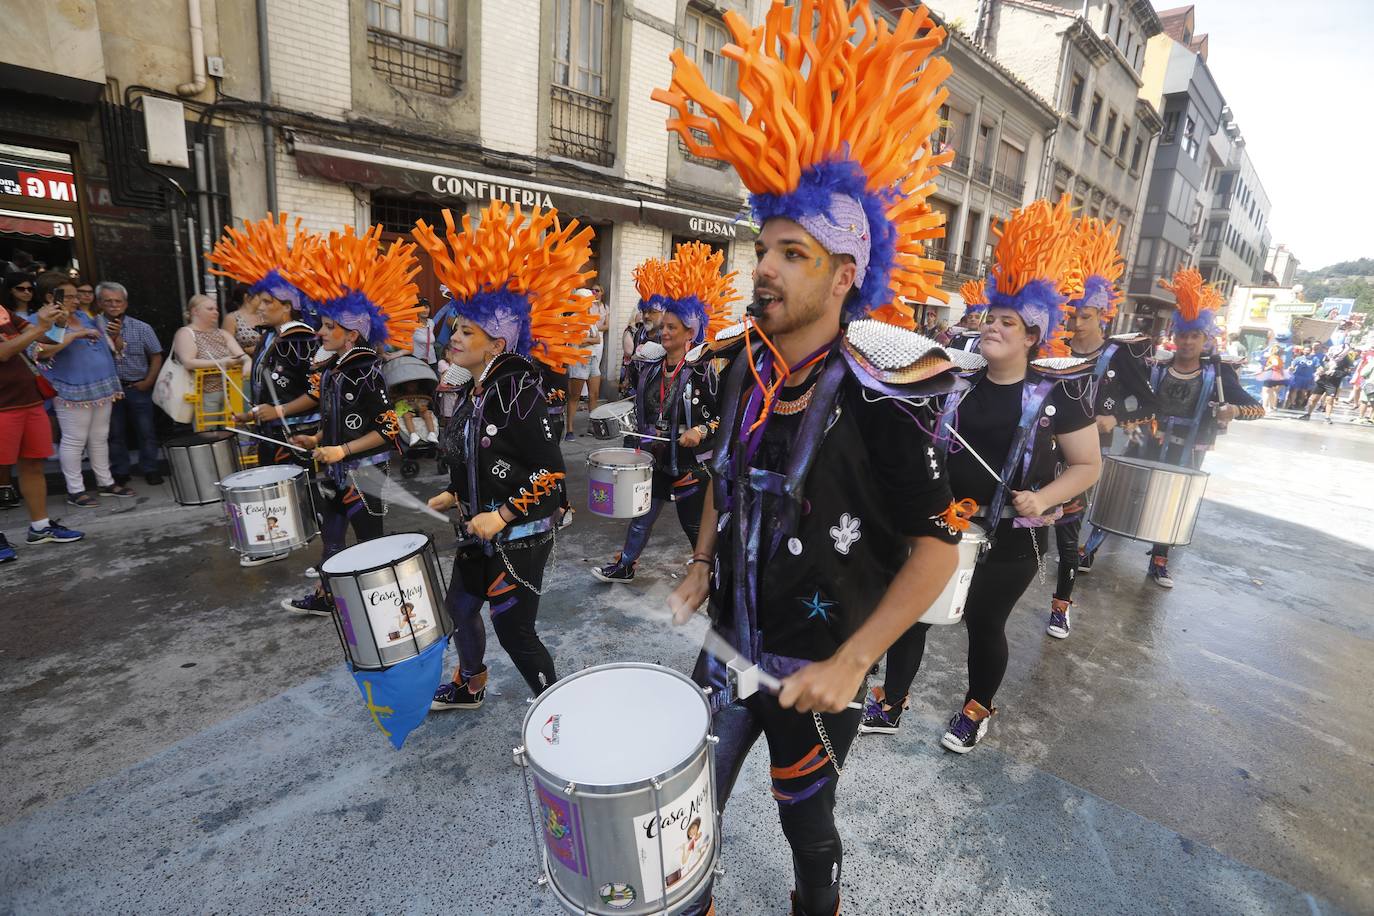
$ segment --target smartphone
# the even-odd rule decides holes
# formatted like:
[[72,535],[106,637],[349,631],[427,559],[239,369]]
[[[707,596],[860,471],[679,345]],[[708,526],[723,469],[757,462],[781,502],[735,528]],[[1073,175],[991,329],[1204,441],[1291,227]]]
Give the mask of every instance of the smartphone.
[[65,296],[65,289],[60,287],[52,291],[53,302],[59,305],[63,304]]

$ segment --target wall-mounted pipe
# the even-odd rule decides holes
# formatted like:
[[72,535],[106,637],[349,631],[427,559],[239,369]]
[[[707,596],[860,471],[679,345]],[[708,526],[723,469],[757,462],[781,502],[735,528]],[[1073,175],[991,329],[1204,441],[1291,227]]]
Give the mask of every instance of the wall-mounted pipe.
[[204,45],[200,0],[187,0],[193,78],[191,82],[181,84],[175,89],[178,95],[185,97],[198,95],[205,90],[208,81]]

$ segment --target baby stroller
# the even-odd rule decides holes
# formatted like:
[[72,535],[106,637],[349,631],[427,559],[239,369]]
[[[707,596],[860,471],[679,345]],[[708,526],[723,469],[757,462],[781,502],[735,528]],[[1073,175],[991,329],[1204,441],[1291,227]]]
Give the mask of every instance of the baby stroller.
[[[401,423],[398,445],[402,454],[401,473],[403,478],[413,478],[419,473],[419,460],[429,457],[439,458],[437,420],[432,425],[424,420],[424,414],[435,417],[429,406],[434,403],[438,379],[436,373],[427,363],[412,355],[406,354],[384,361],[381,371],[389,394],[396,407]],[[411,425],[425,428],[418,441],[412,442]]]

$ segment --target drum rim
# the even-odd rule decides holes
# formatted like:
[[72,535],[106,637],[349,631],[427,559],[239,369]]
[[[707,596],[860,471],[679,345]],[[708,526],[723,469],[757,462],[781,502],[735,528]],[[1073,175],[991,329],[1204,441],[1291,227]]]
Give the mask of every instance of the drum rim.
[[[600,469],[610,469],[627,471],[642,470],[652,470],[655,463],[652,455],[641,450],[620,446],[610,446],[592,450],[586,458],[588,467]],[[599,462],[594,458],[599,452],[614,451],[643,456],[644,460],[627,465],[619,464],[608,464]]]
[[[618,419],[635,410],[634,398],[629,398],[601,405],[589,414],[589,419]],[[616,412],[609,412],[614,406],[622,408]]]
[[[685,887],[672,890],[664,897],[656,901],[658,907],[649,913],[666,913],[669,906],[678,906],[692,901],[701,889],[707,876],[714,874],[722,853],[721,818],[718,812],[712,812],[715,834],[711,858],[689,889]],[[569,911],[597,916],[615,916],[624,910],[607,910],[592,908],[566,894],[555,879],[551,868],[546,845],[540,844],[539,850],[547,886],[555,896]],[[667,901],[675,894],[682,894],[672,905]],[[587,887],[593,887],[593,883],[587,878]],[[713,779],[713,793],[715,788]]]
[[[293,465],[267,465],[240,469],[222,479],[216,483],[227,492],[238,491],[255,491],[265,487],[278,486],[289,483],[295,485],[299,482],[307,480],[305,468]],[[227,486],[226,482],[236,475],[255,473],[268,470],[278,468],[292,471],[292,473],[274,480],[259,483]]]
[[1129,467],[1147,470],[1159,470],[1177,473],[1182,476],[1195,477],[1210,477],[1210,473],[1199,468],[1190,468],[1185,466],[1175,465],[1164,462],[1122,455],[1109,455],[1104,457],[1103,464],[1112,463]]
[[208,430],[194,433],[163,442],[164,450],[173,448],[184,449],[213,445],[225,441],[230,441],[236,438],[234,434],[225,430]]
[[[612,784],[572,783],[575,787],[570,797],[579,795],[612,796],[650,788],[653,780],[665,782],[685,772],[704,752],[709,755],[712,751],[713,720],[710,702],[701,687],[687,675],[667,666],[644,662],[609,662],[583,669],[560,679],[531,704],[522,720],[519,734],[522,742],[542,698],[559,685],[581,677],[613,669],[639,668],[668,673],[693,687],[705,707],[707,728],[699,743],[685,760],[657,774],[645,777],[630,783]],[[523,742],[516,750],[529,768],[555,786],[564,786],[573,781],[548,770],[531,756]],[[708,755],[705,766],[712,766]]]
[[320,564],[319,571],[321,575],[336,578],[354,577],[365,575],[389,568],[407,560],[412,559],[434,545],[433,536],[426,532],[398,532],[360,543],[374,545],[377,541],[396,537],[422,536],[425,540],[418,548],[389,562],[366,568],[345,571],[331,572],[324,567],[353,547],[360,545],[354,544],[335,554]]

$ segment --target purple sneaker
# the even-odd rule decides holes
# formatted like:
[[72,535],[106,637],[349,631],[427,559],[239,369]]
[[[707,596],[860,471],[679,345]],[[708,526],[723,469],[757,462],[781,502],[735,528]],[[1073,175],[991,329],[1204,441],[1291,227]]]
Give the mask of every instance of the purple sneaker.
[[1056,599],[1052,599],[1052,609],[1046,630],[1047,634],[1055,638],[1063,639],[1068,637],[1070,630],[1069,610],[1071,602]]
[[1166,560],[1157,557],[1152,559],[1147,575],[1151,579],[1160,587],[1170,589],[1174,588],[1174,583],[1169,573]]
[[884,702],[884,695],[882,687],[874,687],[868,698],[858,730],[860,734],[894,734],[898,731],[900,719],[906,701],[889,707]]
[[996,709],[988,710],[975,700],[968,700],[964,708],[951,719],[948,728],[941,741],[942,746],[951,751],[961,754],[968,753],[986,735],[989,722]]

